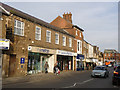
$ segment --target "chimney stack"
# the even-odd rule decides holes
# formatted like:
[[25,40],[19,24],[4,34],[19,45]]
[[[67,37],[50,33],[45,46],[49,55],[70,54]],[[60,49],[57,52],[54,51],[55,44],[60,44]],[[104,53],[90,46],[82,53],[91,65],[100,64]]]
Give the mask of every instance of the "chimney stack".
[[63,18],[72,23],[72,16],[71,11],[69,14],[68,11],[66,15],[64,12],[63,17]]

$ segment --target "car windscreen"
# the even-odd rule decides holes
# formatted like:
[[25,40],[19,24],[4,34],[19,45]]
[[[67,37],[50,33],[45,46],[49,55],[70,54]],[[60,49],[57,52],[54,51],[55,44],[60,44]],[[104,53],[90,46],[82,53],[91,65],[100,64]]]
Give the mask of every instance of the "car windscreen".
[[95,70],[105,70],[105,67],[95,67],[94,71]]

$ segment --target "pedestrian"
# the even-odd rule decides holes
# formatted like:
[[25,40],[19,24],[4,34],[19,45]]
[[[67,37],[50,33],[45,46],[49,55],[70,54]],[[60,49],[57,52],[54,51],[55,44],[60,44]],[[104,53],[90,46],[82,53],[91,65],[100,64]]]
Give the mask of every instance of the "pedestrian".
[[57,62],[54,66],[54,72],[56,75],[60,74],[59,65],[58,67]]
[[48,70],[49,66],[47,60],[44,66],[45,69],[45,73],[48,73]]

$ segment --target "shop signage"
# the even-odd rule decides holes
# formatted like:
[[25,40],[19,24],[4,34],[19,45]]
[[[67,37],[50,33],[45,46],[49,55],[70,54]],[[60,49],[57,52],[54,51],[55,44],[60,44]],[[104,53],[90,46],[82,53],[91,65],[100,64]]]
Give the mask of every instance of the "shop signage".
[[77,59],[83,60],[84,59],[84,55],[78,54],[77,57]]
[[76,55],[72,52],[60,50],[57,50],[57,54],[62,55],[69,56],[73,56]]
[[32,52],[43,53],[51,54],[55,54],[55,50],[44,48],[31,46],[28,46],[28,51]]
[[24,64],[25,62],[25,58],[21,58],[20,60],[20,64]]
[[0,49],[9,50],[10,44],[10,40],[8,39],[0,39]]

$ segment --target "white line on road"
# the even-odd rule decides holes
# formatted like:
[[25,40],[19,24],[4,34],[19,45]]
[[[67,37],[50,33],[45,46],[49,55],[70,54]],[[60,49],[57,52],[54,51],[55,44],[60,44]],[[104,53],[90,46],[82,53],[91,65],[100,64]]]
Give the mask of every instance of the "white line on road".
[[84,81],[80,83],[74,83],[74,85],[66,87],[62,87],[65,88],[69,88],[74,87],[78,84],[83,84],[93,80],[93,79],[94,78],[90,79]]

